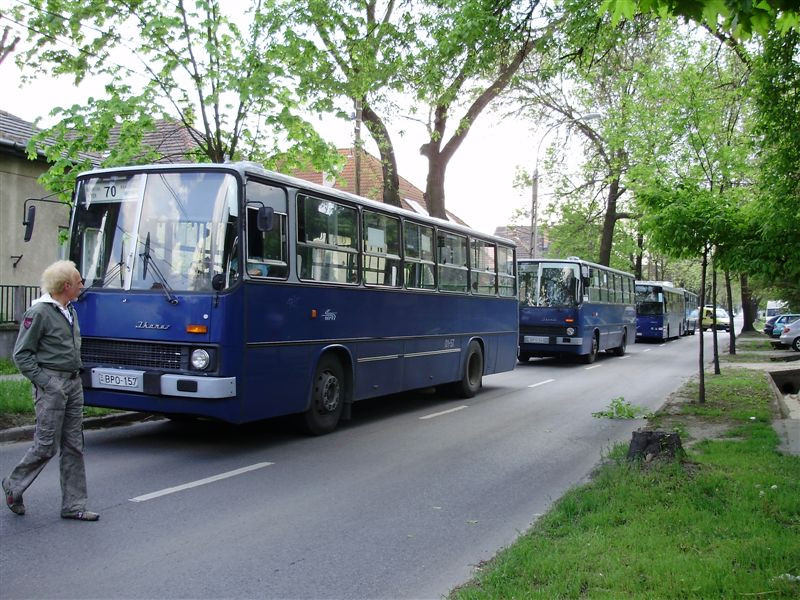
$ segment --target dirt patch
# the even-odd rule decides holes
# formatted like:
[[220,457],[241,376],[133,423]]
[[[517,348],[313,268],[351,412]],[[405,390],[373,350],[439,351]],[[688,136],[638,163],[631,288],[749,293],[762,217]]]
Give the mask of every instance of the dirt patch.
[[726,437],[727,432],[740,424],[735,420],[718,417],[701,416],[689,414],[682,414],[683,406],[688,403],[696,402],[693,397],[681,389],[669,395],[663,406],[645,428],[647,429],[676,430],[680,432],[683,445],[685,449],[705,440],[714,439],[721,439]]
[[0,414],[0,430],[2,430],[34,424],[36,419],[33,415],[29,415],[10,413]]

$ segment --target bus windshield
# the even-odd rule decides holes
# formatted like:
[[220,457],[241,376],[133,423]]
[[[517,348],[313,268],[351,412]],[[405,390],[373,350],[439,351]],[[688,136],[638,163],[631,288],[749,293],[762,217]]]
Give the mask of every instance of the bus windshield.
[[166,173],[111,174],[81,180],[78,185],[70,254],[87,280],[87,286],[127,289],[156,289],[165,287],[180,291],[212,291],[211,280],[214,275],[224,273],[226,264],[231,261],[238,220],[237,181],[233,175],[219,172],[182,171]]
[[653,286],[641,285],[635,285],[636,310],[638,315],[660,315],[664,313],[663,294]]
[[559,307],[574,307],[578,305],[578,290],[579,272],[577,264],[569,263],[548,263],[523,263],[519,264],[520,296],[522,306]]

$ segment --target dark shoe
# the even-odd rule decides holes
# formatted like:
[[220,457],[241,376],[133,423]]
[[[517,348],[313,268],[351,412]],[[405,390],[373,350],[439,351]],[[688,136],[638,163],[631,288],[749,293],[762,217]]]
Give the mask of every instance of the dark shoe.
[[22,496],[20,495],[13,494],[5,479],[3,479],[1,483],[5,498],[6,504],[11,511],[20,516],[25,514],[25,507],[23,503]]
[[71,519],[83,521],[98,521],[100,516],[99,514],[94,512],[88,511],[77,511],[79,512],[67,513],[62,513],[61,517],[65,519]]

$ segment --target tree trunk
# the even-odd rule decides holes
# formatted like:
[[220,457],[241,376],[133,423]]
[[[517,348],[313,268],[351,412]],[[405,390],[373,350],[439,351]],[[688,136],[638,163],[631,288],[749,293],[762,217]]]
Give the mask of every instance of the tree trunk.
[[393,147],[389,133],[381,119],[363,99],[362,101],[362,117],[368,130],[378,146],[381,161],[383,185],[383,203],[398,207],[402,207],[399,191],[399,180],[396,156]]
[[671,432],[652,430],[638,430],[632,433],[632,438],[630,442],[627,457],[629,461],[640,459],[649,462],[658,458],[670,458],[668,459],[681,458],[685,455],[678,432]]
[[607,205],[604,220],[599,254],[598,263],[605,266],[610,266],[610,262],[615,224],[618,219],[617,210],[617,201],[620,195],[619,181],[619,177],[616,175],[610,184],[607,199]]
[[718,335],[716,315],[717,299],[717,276],[715,260],[715,257],[712,253],[712,288],[711,292],[712,298],[712,321],[713,351],[714,373],[716,375],[722,374],[721,373],[719,362],[719,358]]
[[736,338],[735,329],[733,325],[734,315],[732,295],[731,280],[729,271],[725,269],[724,273],[727,299],[727,304],[730,321],[729,344],[729,354],[734,355],[736,354],[736,349],[735,342]]
[[702,321],[703,308],[706,300],[706,284],[708,251],[708,247],[704,246],[701,271],[701,284],[699,304],[700,306],[699,315],[700,319],[698,323],[699,333],[699,376],[698,381],[699,385],[698,396],[699,403],[705,403],[705,381],[704,377],[705,373],[704,366],[704,339]]
[[450,99],[458,96],[457,92],[467,83],[466,72],[460,72],[434,109],[434,119],[430,141],[422,145],[419,152],[428,158],[429,166],[425,197],[431,216],[446,219],[444,184],[445,172],[450,159],[466,137],[476,119],[492,100],[496,98],[505,88],[524,60],[535,46],[536,39],[530,38],[525,40],[508,64],[501,66],[498,76],[491,85],[482,92],[469,107],[459,122],[455,132],[446,143],[442,145],[450,108]]
[[637,242],[638,252],[636,258],[634,269],[634,274],[636,279],[643,280],[642,274],[643,256],[644,252],[643,248],[644,244],[644,236],[640,231],[637,235]]
[[744,322],[740,333],[754,331],[753,322],[757,319],[758,299],[753,297],[746,274],[742,274],[740,277],[741,290],[742,310]]
[[428,211],[431,216],[446,220],[445,204],[444,181],[447,161],[440,149],[440,144],[436,141],[432,140],[421,147],[421,154],[425,155],[428,159],[428,172],[426,184],[425,199]]

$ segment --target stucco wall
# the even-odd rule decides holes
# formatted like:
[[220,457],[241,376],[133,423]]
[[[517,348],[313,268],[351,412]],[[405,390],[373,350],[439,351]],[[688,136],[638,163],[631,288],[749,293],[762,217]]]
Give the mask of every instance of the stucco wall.
[[[31,241],[24,242],[23,209],[25,198],[42,198],[50,194],[37,183],[37,179],[48,167],[43,161],[30,161],[14,154],[0,153],[0,285],[39,285],[40,274],[47,265],[60,258],[60,249],[58,239],[59,226],[68,227],[70,213],[67,205],[39,202],[34,203],[36,207],[35,227]],[[13,258],[21,255],[22,259]]]

